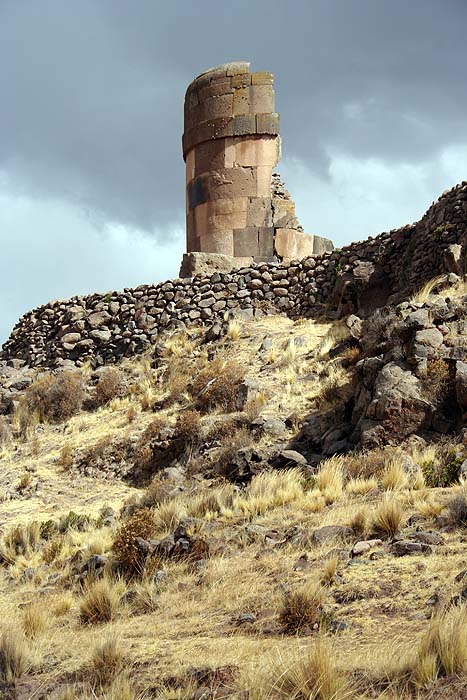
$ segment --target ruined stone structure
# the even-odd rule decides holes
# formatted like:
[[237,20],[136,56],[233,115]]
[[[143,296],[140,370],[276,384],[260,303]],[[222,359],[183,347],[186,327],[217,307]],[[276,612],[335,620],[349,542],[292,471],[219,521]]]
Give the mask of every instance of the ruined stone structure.
[[187,252],[215,253],[235,257],[239,265],[256,261],[288,260],[325,252],[332,249],[332,243],[320,237],[305,234],[297,221],[294,203],[277,176],[272,177],[272,172],[281,156],[281,141],[279,133],[279,116],[274,110],[273,74],[266,72],[249,73],[249,62],[234,62],[210,69],[199,76],[189,85],[185,96],[184,117],[183,154],[186,164]]
[[106,294],[99,293],[46,304],[25,314],[18,322],[0,352],[0,360],[24,362],[31,366],[59,367],[70,362],[78,364],[89,361],[95,366],[117,362],[121,358],[137,355],[156,342],[160,331],[198,324],[209,326],[223,321],[226,313],[246,316],[282,312],[294,318],[307,317],[326,312],[340,317],[356,312],[363,317],[385,304],[403,300],[427,281],[444,273],[467,274],[467,181],[442,195],[418,222],[324,254],[280,264],[276,262],[255,262],[232,271],[217,271]]

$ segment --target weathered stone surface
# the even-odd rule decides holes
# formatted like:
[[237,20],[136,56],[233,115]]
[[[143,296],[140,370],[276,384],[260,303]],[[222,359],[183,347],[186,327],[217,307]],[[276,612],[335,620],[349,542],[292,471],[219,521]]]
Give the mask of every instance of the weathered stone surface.
[[[195,79],[187,88],[184,110],[185,128],[182,141],[183,153],[186,163],[186,183],[187,205],[186,229],[187,252],[217,253],[239,257],[251,256],[258,260],[270,260],[276,255],[282,259],[300,258],[332,249],[328,241],[319,242],[317,238],[304,235],[295,216],[295,205],[284,187],[277,189],[277,181],[272,178],[272,171],[281,157],[281,141],[279,135],[279,115],[274,112],[273,76],[269,73],[248,73],[247,62],[243,64],[230,75],[229,68],[224,65],[210,69]],[[225,212],[215,205],[219,202],[225,204]]]
[[351,528],[341,525],[327,525],[313,531],[312,536],[312,541],[317,544],[321,544],[329,540],[338,539],[351,539],[353,536],[353,532]]

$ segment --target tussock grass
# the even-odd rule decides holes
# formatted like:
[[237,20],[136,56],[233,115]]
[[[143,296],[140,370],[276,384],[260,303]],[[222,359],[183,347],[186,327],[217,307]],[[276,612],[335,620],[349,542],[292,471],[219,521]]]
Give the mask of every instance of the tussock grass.
[[344,700],[350,696],[348,684],[336,666],[336,656],[331,646],[327,640],[319,638],[308,651],[295,652],[292,657],[279,657],[274,667],[270,669],[271,679],[271,689],[266,697],[271,697],[286,700]]
[[81,599],[79,613],[80,621],[84,624],[97,624],[109,622],[115,618],[121,606],[121,597],[124,590],[124,584],[120,581],[114,582],[107,578],[102,578],[89,586],[85,591]]
[[372,491],[376,490],[378,487],[378,480],[374,477],[370,477],[366,478],[362,477],[357,477],[349,480],[345,487],[347,494],[351,496],[361,495],[365,495]]
[[233,342],[237,341],[240,337],[241,331],[241,325],[238,319],[233,319],[229,321],[227,331],[227,337]]
[[109,686],[122,671],[126,661],[124,651],[115,635],[110,635],[99,641],[93,650],[90,662],[90,667],[92,676],[91,683],[99,688]]
[[409,672],[414,683],[417,688],[427,688],[438,678],[465,675],[467,671],[467,606],[452,607],[433,619],[420,642],[414,659],[408,662]]
[[409,298],[409,303],[413,304],[417,303],[424,304],[432,295],[439,286],[445,282],[445,276],[437,276],[427,282],[416,292]]
[[36,603],[29,606],[24,610],[22,621],[22,625],[25,636],[30,639],[34,639],[40,635],[43,634],[47,627],[48,621],[48,611],[45,609],[43,604]]
[[444,509],[444,504],[433,495],[425,491],[420,491],[419,497],[412,503],[415,511],[425,518],[434,518],[441,514]]
[[188,516],[188,509],[184,498],[176,498],[162,503],[154,509],[155,532],[160,532],[173,531],[177,525],[179,521]]
[[326,504],[330,504],[342,498],[344,481],[343,478],[343,470],[345,463],[345,458],[341,456],[334,456],[322,462],[316,476],[316,485],[322,494]]
[[407,474],[397,456],[394,456],[389,462],[385,470],[382,475],[381,481],[384,488],[389,491],[399,491],[408,488],[409,484],[409,480]]
[[288,593],[284,597],[283,603],[279,613],[279,620],[287,633],[295,634],[306,627],[312,628],[316,625],[319,625],[322,619],[323,609],[327,596],[326,592],[321,583],[311,581],[306,583],[299,588]]
[[57,617],[61,617],[67,614],[71,609],[73,605],[73,597],[71,593],[64,593],[54,601],[51,607],[52,613]]
[[25,525],[17,525],[8,531],[4,538],[1,553],[4,559],[9,563],[13,563],[18,555],[28,556],[35,550],[40,540],[40,522],[34,521]]
[[400,530],[404,516],[400,503],[391,496],[386,496],[380,503],[373,514],[372,523],[372,527],[378,535],[390,537],[394,537]]
[[10,684],[29,670],[31,663],[31,658],[27,644],[23,637],[16,630],[12,630],[3,632],[0,638],[0,680]]
[[364,506],[354,513],[350,519],[348,525],[353,531],[357,537],[365,537],[368,533],[370,521],[369,511],[368,507]]
[[233,498],[232,511],[249,517],[254,517],[274,508],[286,505],[303,497],[302,475],[300,471],[296,469],[264,472],[254,476],[243,495]]
[[325,561],[325,562],[321,576],[321,584],[325,586],[329,586],[335,582],[336,578],[339,561],[338,557],[331,557]]

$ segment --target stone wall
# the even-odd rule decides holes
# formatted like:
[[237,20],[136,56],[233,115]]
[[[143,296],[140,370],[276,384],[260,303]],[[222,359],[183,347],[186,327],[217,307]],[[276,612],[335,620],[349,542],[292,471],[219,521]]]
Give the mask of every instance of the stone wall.
[[97,294],[49,303],[25,314],[18,322],[0,354],[0,359],[9,360],[18,359],[32,366],[59,366],[68,360],[80,364],[89,359],[96,365],[111,363],[142,352],[153,342],[161,330],[185,324],[211,324],[229,312],[250,315],[283,311],[292,317],[306,317],[323,311],[323,303],[329,312],[339,316],[355,312],[363,316],[388,302],[398,301],[433,277],[451,271],[464,274],[464,256],[467,249],[467,181],[443,195],[418,223],[327,253],[284,264],[258,263],[230,272],[218,272],[105,294]]

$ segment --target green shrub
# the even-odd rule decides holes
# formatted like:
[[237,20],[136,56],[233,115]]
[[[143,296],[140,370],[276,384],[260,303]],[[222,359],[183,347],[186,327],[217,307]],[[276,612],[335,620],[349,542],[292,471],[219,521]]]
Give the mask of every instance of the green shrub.
[[440,487],[444,488],[456,483],[459,479],[461,471],[461,466],[464,460],[463,458],[451,453],[441,464],[433,461],[422,464],[422,469],[426,485],[429,487]]
[[78,514],[71,510],[69,513],[61,518],[59,523],[58,528],[61,533],[64,533],[72,529],[80,531],[85,531],[92,521],[89,516],[82,514]]

